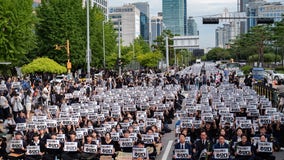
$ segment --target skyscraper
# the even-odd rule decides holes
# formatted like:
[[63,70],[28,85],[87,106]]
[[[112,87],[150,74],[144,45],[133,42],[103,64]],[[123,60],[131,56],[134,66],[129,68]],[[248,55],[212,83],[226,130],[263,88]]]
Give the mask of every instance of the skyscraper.
[[127,46],[133,43],[134,39],[140,36],[140,10],[133,5],[131,4],[127,5],[125,5],[121,7],[117,7],[111,8],[109,10],[109,16],[111,21],[113,22],[115,30],[119,31],[120,29],[121,33],[122,45]]
[[150,21],[149,16],[150,16],[149,3],[147,2],[136,2],[138,3],[133,3],[133,5],[135,5],[140,11],[140,31],[141,35],[146,42],[149,42],[150,25]]
[[182,35],[186,35],[187,33],[187,1],[185,0],[163,0],[162,2],[163,20],[164,23],[166,28],[167,29],[171,30],[172,33]]
[[161,35],[163,30],[163,17],[158,15],[159,16],[153,16],[151,19],[151,32],[152,32],[151,37],[152,43],[150,44],[157,44],[154,42],[157,38],[157,37]]
[[[238,0],[238,11],[241,12],[246,12],[247,7],[248,3],[252,0]],[[243,34],[247,32],[247,30],[246,23],[248,22],[242,21],[244,22],[240,22],[240,33]]]
[[103,11],[105,16],[105,19],[108,19],[108,0],[91,0],[94,2],[91,4],[93,8],[94,4],[95,5]]
[[198,35],[197,24],[193,18],[191,17],[189,17],[187,23],[188,30],[187,28],[188,32],[187,35],[192,36],[194,36]]

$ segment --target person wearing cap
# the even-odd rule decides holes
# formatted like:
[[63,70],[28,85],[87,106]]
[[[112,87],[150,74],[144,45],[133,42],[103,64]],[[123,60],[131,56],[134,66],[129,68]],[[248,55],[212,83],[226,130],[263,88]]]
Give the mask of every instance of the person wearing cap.
[[40,141],[39,136],[40,135],[36,133],[33,135],[33,139],[31,143],[27,145],[30,146],[38,146],[40,147],[40,151],[39,154],[35,155],[28,155],[28,152],[26,155],[26,160],[36,160],[41,159],[44,154],[45,154],[44,151],[45,150],[44,147],[44,143]]
[[69,139],[65,142],[77,142],[77,150],[75,151],[64,151],[62,155],[62,159],[65,160],[75,159],[79,159],[80,157],[81,148],[81,144],[79,140],[77,139],[76,138],[76,132],[74,131],[70,131],[69,134]]
[[19,112],[24,110],[24,108],[22,104],[22,99],[18,92],[14,92],[13,95],[12,99],[11,97],[11,101],[13,112],[14,118],[16,118]]
[[[63,144],[64,146],[63,142],[59,142],[59,148],[51,149],[52,148],[47,148],[47,144],[45,144],[45,148],[46,154],[45,153],[44,158],[45,160],[49,160],[60,159],[61,157],[61,156],[63,149]],[[54,132],[52,133],[51,134],[51,138],[52,140],[56,140],[57,136],[58,135]]]
[[[98,158],[98,152],[94,153],[83,152],[86,151],[84,149],[85,145],[84,147],[85,144],[97,145],[95,141],[91,140],[93,139],[92,134],[88,134],[85,138],[83,145],[81,146],[81,150],[83,151],[81,154],[81,159],[88,160],[92,160]],[[98,149],[98,146],[97,147]]]

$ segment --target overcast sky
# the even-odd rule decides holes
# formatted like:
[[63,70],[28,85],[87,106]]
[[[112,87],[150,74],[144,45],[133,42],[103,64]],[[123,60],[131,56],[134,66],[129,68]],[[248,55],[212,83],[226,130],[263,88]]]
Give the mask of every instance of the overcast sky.
[[[200,47],[202,48],[211,47],[215,47],[215,29],[216,29],[218,25],[202,25],[201,21],[201,17],[205,15],[212,15],[219,14],[223,13],[225,8],[226,8],[231,12],[237,11],[237,0],[187,0],[188,17],[189,16],[193,16],[197,22],[198,24],[198,29],[200,33]],[[113,7],[114,6],[121,6],[124,4],[136,2],[149,2],[150,8],[150,12],[151,16],[156,16],[157,12],[161,12],[162,10],[162,0],[109,0],[109,6]]]

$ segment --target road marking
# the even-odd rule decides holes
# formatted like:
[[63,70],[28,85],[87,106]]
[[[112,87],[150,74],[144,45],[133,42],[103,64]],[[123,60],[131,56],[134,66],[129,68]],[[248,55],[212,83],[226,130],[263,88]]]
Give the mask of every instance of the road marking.
[[[168,157],[171,147],[173,143],[173,140],[170,140],[167,145],[166,149],[162,158],[162,160],[164,160],[168,159]],[[172,159],[171,157],[170,159]]]

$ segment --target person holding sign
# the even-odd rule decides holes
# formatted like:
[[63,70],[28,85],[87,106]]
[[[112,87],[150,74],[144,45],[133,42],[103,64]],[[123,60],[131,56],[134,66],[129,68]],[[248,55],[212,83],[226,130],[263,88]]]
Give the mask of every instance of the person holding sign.
[[8,155],[8,159],[15,159],[17,160],[25,157],[26,148],[27,144],[25,140],[23,140],[23,137],[21,132],[17,132],[15,135],[14,139],[11,140],[10,147],[10,154]]
[[255,149],[256,149],[255,154],[255,160],[264,160],[262,159],[269,160],[275,160],[275,156],[271,155],[273,154],[273,149],[272,145],[273,146],[272,142],[267,142],[265,135],[261,135],[260,138],[260,142],[257,143]]
[[173,155],[173,159],[182,160],[191,160],[192,156],[192,148],[190,144],[186,142],[185,143],[186,137],[186,135],[182,134],[180,134],[179,137],[179,144],[178,142],[175,146],[174,154]]
[[47,141],[45,145],[46,149],[46,154],[44,155],[44,159],[49,160],[53,160],[58,158],[59,160],[61,157],[61,156],[63,148],[63,142],[59,142],[61,141],[57,139],[57,134],[55,133],[51,133],[51,139],[47,139]]
[[[80,141],[76,139],[76,133],[75,131],[71,131],[69,134],[69,140],[66,141],[64,145],[64,151],[62,155],[62,159],[65,160],[75,159],[79,159],[80,155],[80,151],[81,145]],[[67,143],[70,142],[72,143]]]
[[81,159],[87,160],[91,160],[96,159],[97,156],[98,158],[97,150],[97,146],[95,141],[92,141],[92,134],[88,134],[86,137],[85,141],[81,148],[81,151],[82,149],[83,153],[81,153]]
[[[235,155],[236,156],[235,159],[238,160],[253,160],[253,147],[249,141],[248,142],[247,136],[243,134],[241,137],[241,141],[236,144],[235,152],[236,150]],[[237,153],[238,146],[246,146],[251,148],[249,153],[245,155],[241,154],[238,151]]]
[[229,158],[230,148],[229,144],[225,143],[225,137],[222,135],[220,135],[218,139],[218,143],[214,144],[213,147],[213,153],[214,157],[211,159],[216,160],[222,159],[223,160],[228,160]]
[[133,160],[149,160],[149,155],[146,148],[145,149],[145,145],[143,141],[137,141],[134,148],[133,149],[132,156]]
[[115,149],[115,145],[116,147],[117,145],[118,144],[111,139],[111,134],[108,132],[106,133],[104,138],[102,138],[102,140],[101,144],[103,145],[112,146],[112,152],[110,153],[109,154],[109,150],[105,150],[108,151],[108,153],[102,151],[102,148],[101,151],[101,155],[112,155],[113,159],[114,158],[116,157],[115,152],[118,151],[119,151],[121,150],[117,148],[117,150]]
[[201,131],[200,135],[200,139],[195,142],[193,147],[193,152],[195,159],[199,159],[206,160],[211,158],[212,154],[212,143],[211,141],[207,139],[207,136],[206,131]]
[[38,134],[34,134],[33,136],[33,140],[32,141],[28,146],[38,146],[38,148],[36,149],[30,149],[30,151],[27,147],[26,159],[29,160],[34,160],[41,159],[44,154],[44,143],[39,140],[39,136]]

